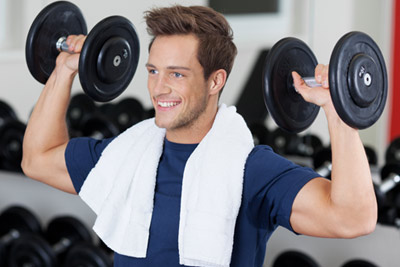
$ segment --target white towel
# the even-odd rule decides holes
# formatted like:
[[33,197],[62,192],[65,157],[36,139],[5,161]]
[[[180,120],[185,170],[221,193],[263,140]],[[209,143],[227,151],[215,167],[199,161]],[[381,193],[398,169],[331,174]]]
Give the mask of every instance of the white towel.
[[[253,147],[252,136],[242,117],[236,113],[236,108],[222,104],[219,108],[212,128],[199,144],[187,161],[183,176],[179,233],[179,250],[180,264],[194,266],[221,267],[230,265],[236,219],[241,203],[244,169],[247,157]],[[153,206],[157,169],[162,152],[165,130],[157,127],[151,118],[132,127],[120,135],[107,146],[95,167],[90,172],[79,193],[82,199],[98,214],[93,229],[108,246],[119,254],[136,257],[146,257]]]

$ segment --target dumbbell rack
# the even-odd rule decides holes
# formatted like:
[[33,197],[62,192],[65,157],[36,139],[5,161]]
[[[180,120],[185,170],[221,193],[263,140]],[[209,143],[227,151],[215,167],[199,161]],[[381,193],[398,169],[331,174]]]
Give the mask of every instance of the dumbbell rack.
[[[303,251],[312,256],[322,266],[332,266],[331,263],[335,262],[335,266],[339,266],[346,261],[357,257],[370,260],[382,266],[396,266],[400,260],[398,252],[400,248],[400,234],[398,230],[393,227],[382,226],[378,224],[374,233],[364,237],[349,240],[331,239],[325,239],[302,236],[297,236],[282,228],[278,228],[269,241],[266,257],[267,261],[265,262],[263,267],[270,267],[272,261],[279,253],[290,248]],[[85,203],[77,196],[65,193],[33,180],[26,178],[23,174],[0,171],[0,211],[11,205],[18,204],[24,205],[36,213],[44,225],[57,215],[71,215],[81,220],[89,227],[93,225],[95,219],[95,215]]]

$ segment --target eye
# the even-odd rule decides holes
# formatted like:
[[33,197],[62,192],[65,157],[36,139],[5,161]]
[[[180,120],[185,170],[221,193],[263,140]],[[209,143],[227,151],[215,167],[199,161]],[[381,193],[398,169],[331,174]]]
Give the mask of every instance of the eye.
[[156,74],[159,72],[157,70],[153,69],[149,69],[148,72],[150,74]]
[[174,72],[173,75],[175,78],[182,78],[183,76],[183,74],[176,72]]

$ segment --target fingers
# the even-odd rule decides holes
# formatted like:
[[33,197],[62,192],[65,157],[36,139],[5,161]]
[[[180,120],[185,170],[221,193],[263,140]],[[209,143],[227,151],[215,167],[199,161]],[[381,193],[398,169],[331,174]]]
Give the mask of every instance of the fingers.
[[329,67],[328,65],[318,64],[316,68],[315,69],[315,81],[321,84],[323,88],[329,88],[329,82],[328,75]]
[[86,36],[82,35],[70,35],[69,37],[68,35],[66,42],[68,46],[70,52],[79,53],[81,50],[84,42],[86,38]]

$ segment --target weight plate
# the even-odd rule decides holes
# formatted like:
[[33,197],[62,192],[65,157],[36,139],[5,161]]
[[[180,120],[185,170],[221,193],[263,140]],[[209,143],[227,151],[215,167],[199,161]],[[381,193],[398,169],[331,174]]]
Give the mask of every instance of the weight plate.
[[389,177],[390,174],[395,174],[400,176],[400,164],[398,163],[387,163],[381,170],[381,179],[384,180]]
[[57,259],[55,254],[52,249],[50,245],[40,236],[32,234],[24,234],[19,238],[15,240],[11,246],[8,259],[9,263],[8,266],[13,267],[27,266],[34,267],[49,267],[60,266]]
[[22,151],[23,141],[26,125],[20,121],[14,120],[6,120],[2,126],[0,126],[0,168],[7,170],[21,172]]
[[72,130],[80,130],[82,123],[87,116],[91,116],[93,114],[98,110],[96,105],[94,101],[89,97],[85,94],[81,93],[73,96],[70,101],[67,111],[66,120],[67,118],[67,123]]
[[266,145],[270,143],[269,139],[270,135],[270,134],[266,126],[260,123],[255,123],[254,121],[249,127],[250,130],[252,134],[254,143],[256,145]]
[[107,117],[97,114],[98,115],[94,115],[86,117],[84,121],[82,122],[81,129],[80,128],[83,137],[84,136],[94,138],[100,140],[106,138],[114,137],[120,133],[117,127],[118,126],[115,126],[113,122],[108,119]]
[[16,120],[18,119],[16,114],[12,107],[8,104],[5,102],[0,100],[0,126],[3,125],[5,121],[11,119]]
[[312,157],[316,151],[318,151],[323,148],[323,144],[321,140],[318,136],[311,134],[306,134],[300,138],[300,142],[298,144],[297,151],[297,155],[305,157]]
[[364,33],[358,32],[350,32],[343,36],[335,46],[330,59],[329,70],[329,78],[330,90],[333,103],[338,114],[345,123],[354,128],[361,129],[367,128],[374,124],[380,117],[385,107],[387,95],[387,74],[385,62],[380,49],[372,39]]
[[313,165],[314,169],[317,169],[323,166],[324,164],[333,162],[332,161],[332,154],[330,146],[325,148],[319,149],[318,152],[317,150],[313,156]]
[[131,98],[126,98],[122,100],[116,104],[108,111],[107,115],[118,128],[120,132],[126,131],[126,129],[143,120],[144,116],[144,110],[142,105],[137,99],[130,97]]
[[60,37],[66,37],[69,35],[87,34],[87,27],[83,16],[79,8],[75,5],[69,2],[63,1],[59,1],[48,5],[40,12],[34,20],[31,26],[27,36],[25,51],[28,68],[34,78],[44,85],[55,67],[56,59],[59,53],[56,47],[56,43]]
[[367,158],[370,165],[375,166],[376,166],[378,162],[378,158],[376,153],[374,149],[373,148],[368,146],[364,146]]
[[297,134],[287,132],[280,128],[276,128],[271,134],[270,139],[269,137],[270,144],[269,144],[275,152],[281,155],[285,155],[290,154],[290,148],[294,146],[292,145],[297,142],[298,138]]
[[55,244],[63,238],[67,238],[73,243],[84,241],[87,242],[92,242],[92,238],[90,232],[82,222],[75,218],[70,216],[62,216],[53,219],[48,225],[46,231],[46,238],[50,244]]
[[351,260],[345,263],[342,267],[376,267],[378,266],[368,261],[360,259],[354,259],[356,260]]
[[26,232],[41,233],[41,227],[40,223],[37,218],[32,212],[25,208],[21,206],[11,206],[3,211],[0,215],[0,237],[6,234],[12,230],[17,230],[21,232]]
[[111,16],[100,21],[90,32],[86,39],[81,52],[79,63],[79,74],[82,87],[86,94],[96,101],[101,102],[108,102],[120,95],[127,87],[131,81],[135,73],[138,64],[140,48],[139,47],[139,40],[135,29],[132,23],[126,18],[119,16]]
[[299,133],[309,127],[315,119],[319,111],[319,107],[304,100],[301,95],[296,92],[293,83],[291,71],[296,71],[303,77],[314,77],[315,69],[317,62],[316,58],[308,46],[303,41],[290,37],[281,40],[273,46],[266,58],[263,75],[264,100],[270,114],[279,127],[289,132]]
[[400,136],[392,141],[386,150],[385,154],[385,158],[386,162],[396,162],[400,163]]
[[75,267],[87,266],[94,267],[109,267],[113,266],[110,256],[105,253],[102,249],[91,244],[85,243],[80,243],[73,246],[68,253],[64,262],[64,266]]
[[301,267],[319,267],[319,265],[309,256],[304,253],[297,251],[286,251],[277,256],[273,263],[272,267],[294,267],[292,266]]

